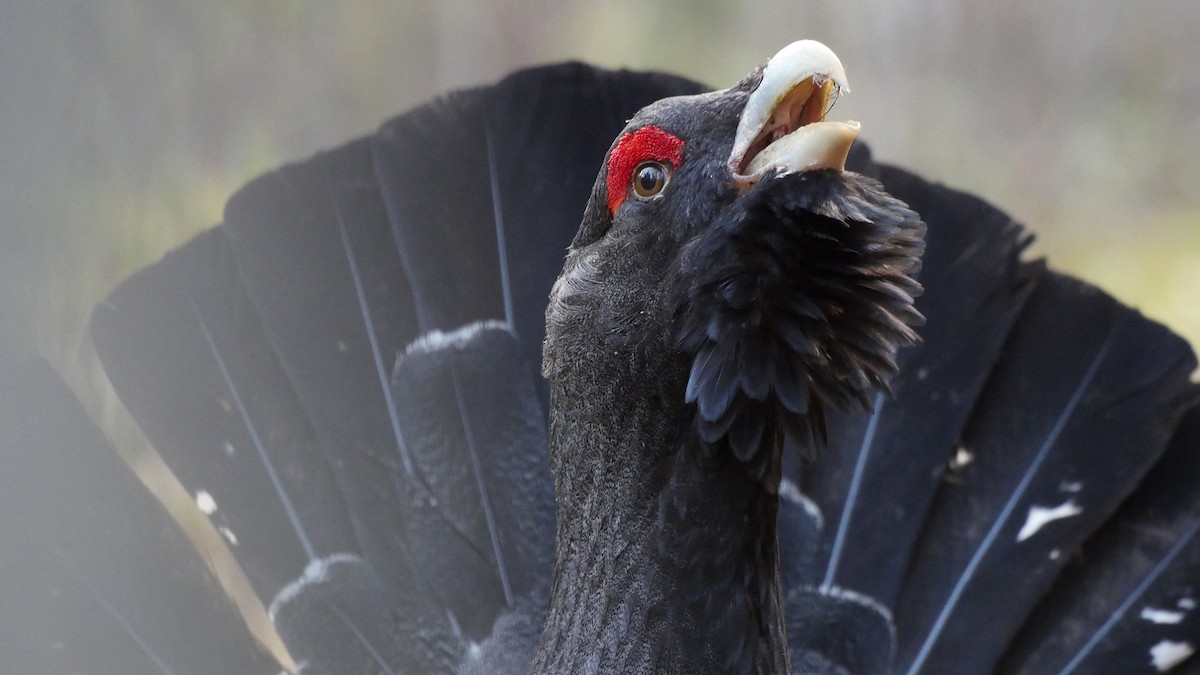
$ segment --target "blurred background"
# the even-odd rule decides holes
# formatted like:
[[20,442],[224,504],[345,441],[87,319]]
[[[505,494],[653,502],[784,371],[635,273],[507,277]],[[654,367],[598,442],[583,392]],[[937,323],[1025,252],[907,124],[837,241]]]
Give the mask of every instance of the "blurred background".
[[1190,0],[1130,3],[1113,0],[989,3],[943,0],[915,5],[874,0],[745,3],[546,0],[359,2],[282,1],[32,2],[1,0],[0,13],[0,348],[34,344],[79,388],[93,387],[94,369],[85,328],[90,309],[123,278],[220,219],[223,202],[239,186],[263,171],[372,131],[382,121],[447,89],[491,81],[520,66],[576,58],[610,66],[669,70],[725,87],[793,38],[812,37],[828,43],[845,62],[854,92],[839,102],[834,117],[859,119],[877,157],[986,197],[1038,232],[1037,254],[1096,283],[1200,345],[1200,71],[1200,4]]

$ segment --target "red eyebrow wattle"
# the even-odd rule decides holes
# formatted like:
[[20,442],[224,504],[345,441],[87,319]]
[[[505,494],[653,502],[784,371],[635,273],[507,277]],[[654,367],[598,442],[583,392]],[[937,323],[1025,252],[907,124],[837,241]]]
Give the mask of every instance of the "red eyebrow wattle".
[[644,161],[656,161],[668,163],[677,168],[682,162],[684,141],[656,126],[651,125],[623,135],[610,155],[607,174],[607,203],[610,213],[614,213],[625,200],[634,169]]

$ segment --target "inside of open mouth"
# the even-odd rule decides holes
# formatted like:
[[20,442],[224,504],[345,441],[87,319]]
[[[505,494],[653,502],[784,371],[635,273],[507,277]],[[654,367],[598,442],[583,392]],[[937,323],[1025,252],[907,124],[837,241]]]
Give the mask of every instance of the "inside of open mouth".
[[823,119],[837,97],[837,87],[833,80],[818,74],[802,81],[792,88],[775,106],[771,115],[755,139],[750,145],[738,166],[738,173],[745,173],[747,168],[756,156],[772,143],[806,125]]

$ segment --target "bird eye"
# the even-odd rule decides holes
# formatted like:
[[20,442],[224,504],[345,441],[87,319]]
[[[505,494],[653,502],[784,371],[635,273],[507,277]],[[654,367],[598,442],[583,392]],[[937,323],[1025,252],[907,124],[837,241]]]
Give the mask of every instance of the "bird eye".
[[640,164],[634,171],[633,188],[638,197],[649,198],[661,193],[669,181],[669,173],[667,167],[662,163],[655,161],[648,161]]

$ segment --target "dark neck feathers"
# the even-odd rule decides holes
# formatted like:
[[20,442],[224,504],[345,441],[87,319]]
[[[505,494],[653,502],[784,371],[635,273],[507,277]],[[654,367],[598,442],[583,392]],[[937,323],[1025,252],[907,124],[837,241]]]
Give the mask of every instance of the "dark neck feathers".
[[[651,364],[615,358],[593,365],[586,376],[580,373],[551,383],[550,445],[558,502],[555,580],[547,624],[532,673],[785,673],[787,665],[776,542],[777,470],[760,482],[727,454],[694,452],[693,411],[682,403],[689,364],[686,359],[667,356]],[[655,373],[653,378],[635,378],[634,371]]]

